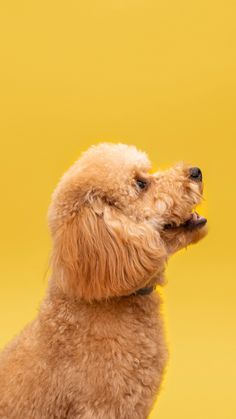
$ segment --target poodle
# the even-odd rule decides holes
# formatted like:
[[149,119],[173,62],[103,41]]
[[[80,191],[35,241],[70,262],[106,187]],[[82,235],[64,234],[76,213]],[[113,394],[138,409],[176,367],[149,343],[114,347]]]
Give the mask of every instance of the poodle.
[[122,144],[103,143],[92,147],[65,173],[53,194],[48,216],[53,243],[51,262],[51,276],[45,298],[40,307],[38,317],[32,322],[0,353],[0,419],[146,419],[152,408],[159,390],[167,359],[167,353],[160,310],[161,301],[155,287],[164,283],[164,271],[168,257],[180,249],[198,241],[207,234],[206,218],[198,215],[194,210],[201,200],[203,186],[201,169],[181,163],[168,170],[152,173],[147,155],[134,147]]

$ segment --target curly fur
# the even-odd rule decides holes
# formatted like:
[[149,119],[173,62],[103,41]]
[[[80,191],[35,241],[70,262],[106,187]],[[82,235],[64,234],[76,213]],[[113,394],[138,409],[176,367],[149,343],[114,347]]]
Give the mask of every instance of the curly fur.
[[[54,193],[49,211],[49,224],[53,238],[52,273],[47,294],[40,308],[38,317],[22,331],[20,335],[7,346],[0,356],[0,417],[7,419],[62,419],[66,418],[97,419],[147,419],[158,392],[166,363],[167,354],[160,311],[160,299],[157,292],[145,296],[132,294],[144,286],[162,284],[166,262],[170,254],[202,238],[206,233],[206,226],[193,230],[184,228],[183,223],[189,218],[194,207],[200,202],[203,184],[189,179],[189,167],[183,163],[163,172],[150,173],[150,163],[146,155],[135,148],[121,144],[101,144],[89,149],[68,171],[62,178]],[[164,225],[174,223],[175,228],[165,230]],[[136,180],[141,180],[147,184],[141,189]]]

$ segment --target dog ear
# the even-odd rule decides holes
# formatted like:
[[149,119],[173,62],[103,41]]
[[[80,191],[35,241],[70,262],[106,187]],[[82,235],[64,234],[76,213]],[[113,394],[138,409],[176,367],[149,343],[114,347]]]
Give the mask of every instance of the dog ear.
[[158,233],[148,222],[138,223],[132,221],[119,210],[107,205],[96,204],[98,205],[85,206],[69,217],[54,234],[54,245],[52,259],[53,278],[58,282],[65,292],[88,301],[97,300],[114,296],[127,295],[144,286],[155,276],[162,272],[166,258],[166,251]]

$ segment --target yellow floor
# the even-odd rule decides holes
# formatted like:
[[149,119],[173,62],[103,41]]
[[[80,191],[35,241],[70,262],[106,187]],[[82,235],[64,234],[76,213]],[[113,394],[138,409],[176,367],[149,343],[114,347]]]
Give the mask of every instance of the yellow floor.
[[156,170],[184,160],[202,168],[205,181],[205,200],[201,210],[209,219],[209,236],[202,242],[172,258],[167,269],[168,284],[163,291],[166,332],[171,355],[162,390],[150,419],[235,419],[236,339],[235,325],[236,315],[235,221],[236,205],[235,187],[236,89],[236,25],[236,10],[234,1],[219,2],[202,0],[196,1],[104,0],[88,2],[28,1],[20,2],[13,0],[0,5],[1,60],[0,73],[0,180],[1,194],[0,219],[0,346],[4,345],[28,321],[34,317],[46,286],[46,274],[50,251],[50,243],[46,223],[46,213],[52,191],[64,170],[91,144],[101,141],[121,141],[134,144],[148,152]]

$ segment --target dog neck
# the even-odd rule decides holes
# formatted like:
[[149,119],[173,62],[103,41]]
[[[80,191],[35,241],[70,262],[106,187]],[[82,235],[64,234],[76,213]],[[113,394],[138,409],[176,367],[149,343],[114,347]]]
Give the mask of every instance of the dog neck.
[[[150,284],[144,287],[140,288],[133,292],[129,294],[122,295],[114,297],[109,298],[111,299],[105,299],[108,300],[113,301],[117,299],[119,300],[124,298],[136,296],[144,296],[152,294],[152,293],[155,289],[157,285],[159,285],[163,284],[163,276],[159,278],[158,282],[157,280],[153,281],[153,285]],[[49,298],[52,299],[62,298],[63,299],[67,298],[72,300],[75,302],[77,299],[74,297],[69,297],[65,292],[61,290],[57,283],[52,279],[54,278],[50,278],[49,283],[48,291],[47,293]]]

